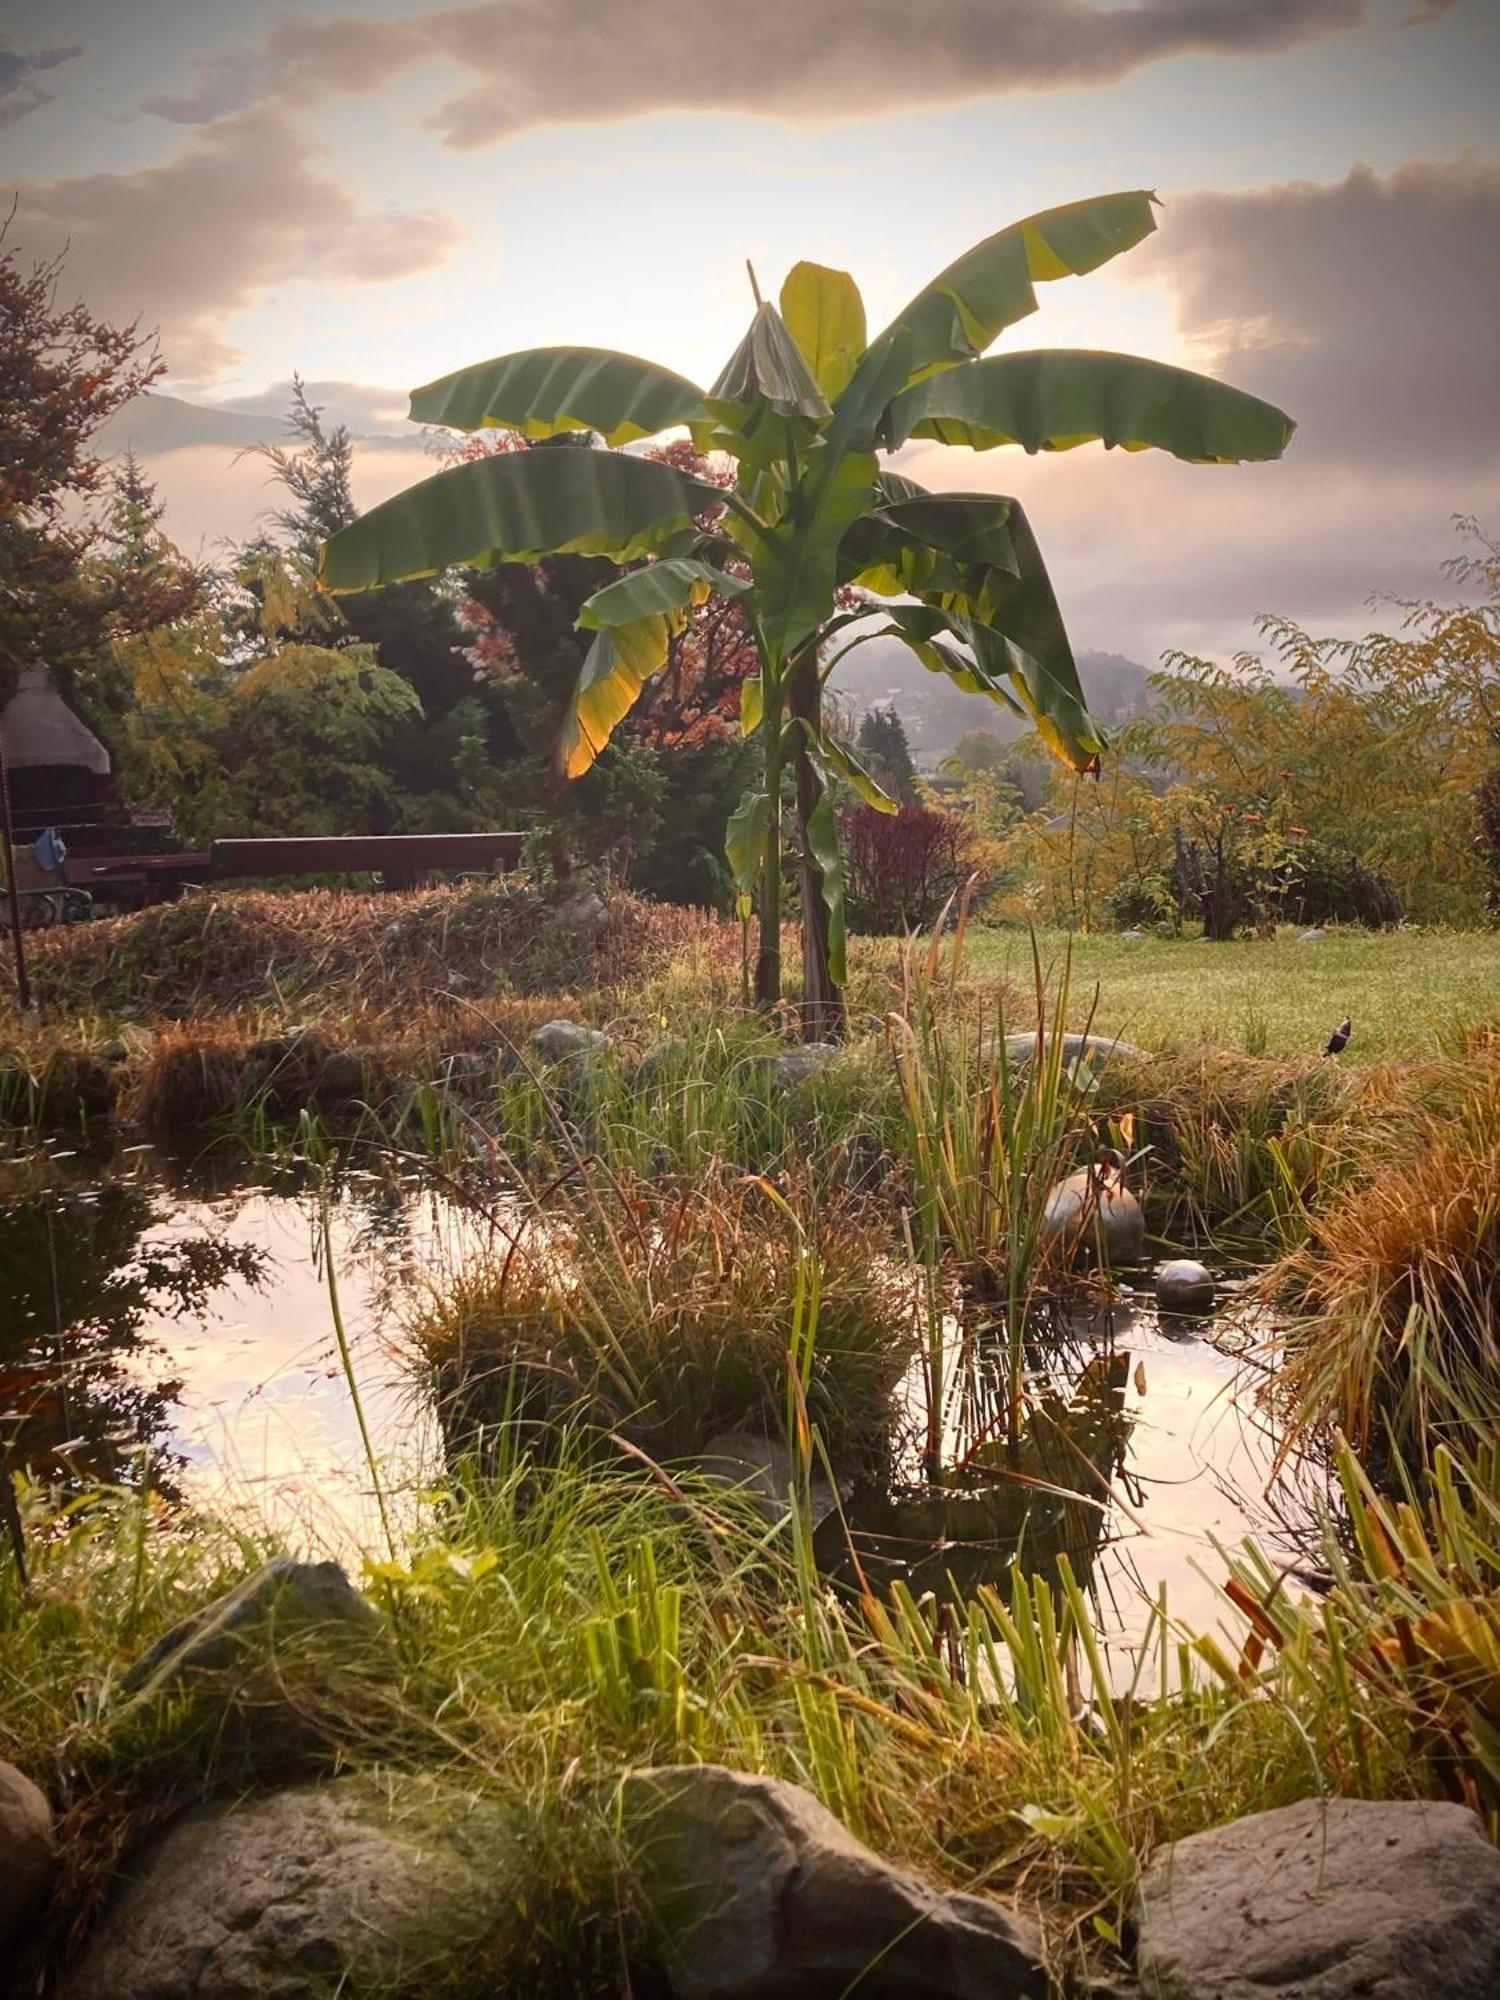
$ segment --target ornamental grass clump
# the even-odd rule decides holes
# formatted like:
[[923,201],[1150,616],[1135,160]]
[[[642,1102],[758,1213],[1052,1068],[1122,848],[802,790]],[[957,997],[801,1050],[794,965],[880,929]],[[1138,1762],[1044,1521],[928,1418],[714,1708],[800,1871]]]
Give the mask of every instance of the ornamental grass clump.
[[1440,1443],[1461,1451],[1500,1428],[1500,1058],[1482,1057],[1461,1068],[1462,1084],[1450,1098],[1429,1082],[1424,1105],[1393,1108],[1381,1151],[1328,1207],[1310,1218],[1307,1242],[1270,1272],[1266,1289],[1295,1315],[1281,1337],[1280,1368],[1270,1390],[1296,1444],[1341,1433],[1367,1462],[1391,1470],[1426,1464]]
[[848,1465],[877,1456],[890,1427],[891,1399],[914,1345],[912,1287],[891,1264],[888,1234],[879,1219],[851,1200],[816,1207],[805,1185],[782,1192],[761,1178],[721,1172],[681,1187],[590,1173],[520,1210],[494,1250],[438,1279],[410,1319],[408,1334],[435,1379],[449,1445],[468,1450],[517,1424],[538,1451],[566,1417],[623,1437],[658,1460],[681,1460],[729,1429],[782,1435],[791,1373],[804,1381],[808,1417],[837,1463]]

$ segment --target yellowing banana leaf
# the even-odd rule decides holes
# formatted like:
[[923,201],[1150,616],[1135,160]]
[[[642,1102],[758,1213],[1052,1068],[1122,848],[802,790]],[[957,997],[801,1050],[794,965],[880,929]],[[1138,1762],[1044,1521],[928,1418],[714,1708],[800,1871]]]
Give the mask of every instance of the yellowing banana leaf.
[[665,616],[655,614],[628,625],[600,631],[588,649],[561,731],[556,754],[561,775],[570,779],[583,775],[602,752],[615,728],[636,702],[646,679],[665,663],[671,632]]
[[739,717],[740,730],[743,737],[750,737],[760,725],[764,714],[764,687],[762,675],[756,674],[745,679],[741,686]]
[[486,427],[508,427],[533,440],[569,431],[592,430],[611,447],[654,435],[680,424],[700,424],[706,419],[702,390],[672,371],[633,356],[587,347],[561,347],[524,351],[478,363],[412,391],[410,415],[417,422],[470,431]]
[[916,436],[980,450],[1017,443],[1029,452],[1067,450],[1092,440],[1130,451],[1158,448],[1189,462],[1218,464],[1279,458],[1295,428],[1291,419],[1267,402],[1192,371],[1126,355],[1079,350],[1046,350],[996,356],[930,376],[896,399],[889,410],[887,441],[893,448]]
[[503,562],[531,563],[546,555],[568,552],[603,555],[624,563],[651,553],[723,498],[718,489],[648,458],[574,447],[498,455],[446,470],[394,496],[330,538],[320,553],[319,582],[334,593],[358,592],[412,577],[430,576],[456,565],[486,566]]
[[805,261],[794,266],[783,284],[779,302],[785,325],[800,350],[823,396],[832,403],[847,385],[866,346],[866,319],[862,298],[851,274]]
[[582,627],[594,630],[627,625],[649,616],[675,613],[705,602],[710,596],[733,597],[745,593],[750,587],[748,580],[737,578],[699,559],[673,556],[660,559],[620,577],[593,594],[581,607],[577,622]]
[[1036,310],[1035,283],[1087,273],[1142,241],[1155,227],[1153,194],[1138,189],[1091,198],[1032,215],[991,236],[961,256],[913,298],[868,351],[847,396],[877,364],[880,349],[903,330],[910,340],[905,378],[891,389],[892,395],[930,374],[981,355],[1001,332]]

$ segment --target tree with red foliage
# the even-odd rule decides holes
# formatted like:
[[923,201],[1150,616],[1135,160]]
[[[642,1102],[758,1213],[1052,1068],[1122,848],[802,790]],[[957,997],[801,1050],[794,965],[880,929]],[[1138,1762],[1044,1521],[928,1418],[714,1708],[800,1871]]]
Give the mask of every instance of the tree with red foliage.
[[930,926],[969,874],[974,833],[966,821],[952,814],[918,806],[904,806],[894,814],[883,813],[861,802],[839,816],[846,868],[846,902],[850,929],[877,935],[896,935]]
[[6,241],[9,221],[0,230],[0,694],[21,666],[38,661],[69,669],[85,664],[109,641],[188,613],[202,600],[203,580],[186,563],[155,560],[116,560],[109,529],[121,526],[120,507],[135,508],[139,526],[151,496],[136,472],[133,489],[100,504],[111,487],[108,467],[89,445],[102,424],[164,373],[154,342],[135,324],[118,328],[96,318],[82,302],[59,305],[60,258],[26,267],[16,246]]

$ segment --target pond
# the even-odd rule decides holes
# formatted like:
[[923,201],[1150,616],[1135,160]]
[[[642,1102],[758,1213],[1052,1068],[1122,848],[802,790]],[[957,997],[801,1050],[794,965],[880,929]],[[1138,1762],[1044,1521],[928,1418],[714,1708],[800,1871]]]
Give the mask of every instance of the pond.
[[[101,1165],[57,1150],[0,1169],[0,1437],[12,1462],[46,1465],[81,1484],[139,1479],[144,1462],[157,1489],[271,1527],[304,1553],[349,1554],[378,1545],[379,1519],[360,1427],[366,1425],[389,1504],[403,1511],[442,1464],[440,1427],[400,1340],[402,1310],[434,1276],[486,1242],[486,1224],[414,1174],[340,1172],[330,1195],[299,1165],[248,1177],[241,1167],[188,1169],[141,1147]],[[969,1450],[971,1480],[981,1465],[1010,1485],[936,1497],[920,1490],[851,1496],[856,1546],[868,1571],[939,1589],[947,1576],[1000,1582],[1019,1536],[1039,1567],[1061,1546],[1091,1584],[1114,1676],[1123,1684],[1163,1589],[1172,1615],[1199,1629],[1238,1625],[1219,1591],[1215,1542],[1296,1540],[1309,1521],[1312,1492],[1284,1482],[1267,1495],[1275,1447],[1256,1415],[1237,1356],[1256,1334],[1232,1293],[1212,1323],[1163,1322],[1145,1296],[1122,1293],[1108,1308],[1077,1316],[1033,1383],[1032,1416],[1017,1456],[995,1441]],[[975,1435],[974,1406],[996,1364],[984,1344],[954,1341],[943,1356],[943,1436]],[[927,1426],[928,1369],[914,1366],[904,1397],[914,1438]]]

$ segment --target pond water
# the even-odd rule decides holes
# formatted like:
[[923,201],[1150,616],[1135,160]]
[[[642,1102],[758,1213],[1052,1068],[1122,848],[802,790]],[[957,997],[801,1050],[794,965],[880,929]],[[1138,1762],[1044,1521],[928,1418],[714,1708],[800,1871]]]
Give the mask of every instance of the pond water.
[[[47,1464],[84,1483],[139,1477],[144,1453],[159,1488],[274,1528],[306,1554],[376,1548],[380,1526],[359,1427],[363,1413],[391,1505],[402,1511],[442,1461],[438,1424],[400,1347],[400,1307],[435,1274],[484,1241],[485,1225],[413,1178],[343,1173],[328,1199],[293,1167],[255,1182],[184,1170],[143,1148],[99,1168],[59,1152],[0,1170],[0,1442],[15,1463]],[[1063,1545],[1092,1585],[1114,1674],[1123,1685],[1162,1588],[1173,1616],[1200,1629],[1240,1630],[1217,1585],[1224,1568],[1212,1545],[1276,1539],[1308,1521],[1309,1492],[1267,1488],[1275,1447],[1254,1414],[1234,1352],[1252,1337],[1230,1301],[1211,1324],[1161,1323],[1147,1300],[1125,1296],[1105,1311],[1073,1320],[1019,1459],[994,1442],[968,1453],[1000,1477],[1022,1470],[1000,1505],[963,1495],[934,1509],[930,1496],[852,1506],[862,1558],[925,1586],[943,1573],[999,1580],[1022,1517],[1032,1553]],[[941,1401],[949,1450],[983,1388],[995,1354],[981,1344],[947,1353]],[[915,1368],[906,1396],[914,1434],[926,1423],[927,1375]]]

